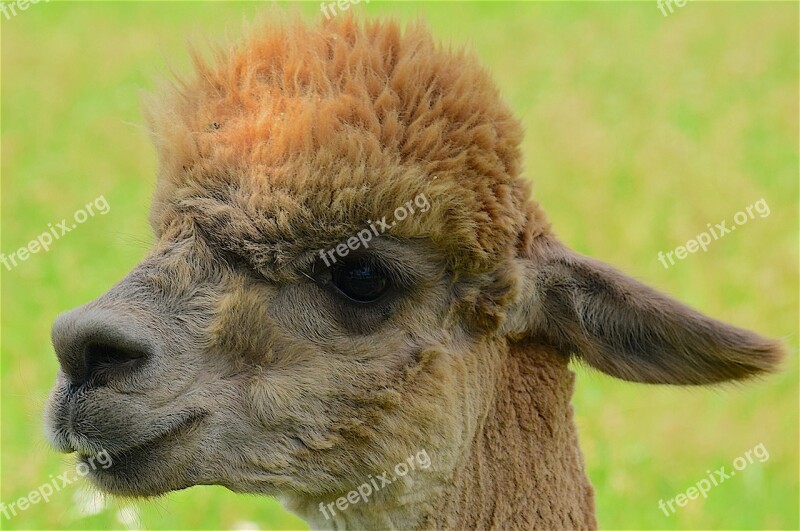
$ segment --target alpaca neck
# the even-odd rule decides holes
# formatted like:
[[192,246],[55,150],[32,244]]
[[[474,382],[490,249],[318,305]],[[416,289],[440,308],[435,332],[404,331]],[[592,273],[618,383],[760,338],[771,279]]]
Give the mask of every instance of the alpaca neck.
[[435,485],[419,482],[395,486],[390,497],[375,496],[369,503],[356,505],[329,518],[323,518],[316,504],[284,503],[287,507],[301,515],[313,528],[350,529],[578,529],[595,528],[593,490],[585,474],[570,405],[574,378],[562,356],[549,351],[514,347],[498,374],[495,396],[470,446],[451,476]]
[[596,528],[593,490],[585,474],[570,403],[573,390],[574,374],[569,370],[563,357],[550,351],[514,346],[499,375],[496,395],[482,427],[477,434],[468,457],[462,464],[450,489],[443,494],[438,508],[428,518],[423,527],[461,529],[577,529]]

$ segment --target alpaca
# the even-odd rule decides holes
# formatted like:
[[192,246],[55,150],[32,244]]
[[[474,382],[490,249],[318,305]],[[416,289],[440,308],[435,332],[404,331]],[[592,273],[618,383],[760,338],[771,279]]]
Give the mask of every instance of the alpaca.
[[[592,487],[587,478],[572,416],[573,375],[567,364],[575,358],[611,376],[635,382],[696,385],[738,380],[777,369],[783,352],[780,343],[711,319],[597,261],[573,252],[556,237],[521,172],[522,128],[473,54],[436,46],[425,24],[357,20],[343,15],[317,24],[282,21],[259,24],[241,43],[218,51],[213,61],[194,56],[195,74],[165,87],[146,102],[146,115],[161,164],[150,216],[157,243],[137,267],[100,298],[58,317],[51,335],[60,367],[45,415],[49,442],[84,461],[105,450],[114,465],[90,472],[90,480],[105,492],[129,496],[152,496],[197,485],[217,484],[238,492],[275,496],[315,528],[596,529]],[[428,464],[378,483],[377,478],[422,454]],[[359,499],[352,494],[368,483],[371,492]]]

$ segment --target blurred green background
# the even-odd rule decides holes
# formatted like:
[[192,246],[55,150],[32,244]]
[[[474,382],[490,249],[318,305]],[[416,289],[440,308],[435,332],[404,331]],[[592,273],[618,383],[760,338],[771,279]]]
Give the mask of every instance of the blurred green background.
[[[383,3],[375,1],[350,6],[361,15],[424,16],[443,41],[473,46],[526,126],[525,169],[558,234],[576,250],[602,259],[715,317],[785,340],[790,354],[783,374],[747,384],[705,390],[626,384],[579,367],[575,405],[588,471],[596,489],[599,524],[604,528],[798,528],[798,3],[689,3],[664,17],[655,3]],[[143,256],[151,240],[146,216],[157,164],[138,110],[139,91],[167,72],[167,63],[184,72],[188,62],[185,41],[237,35],[243,22],[270,3],[50,3],[35,4],[2,23],[2,252],[9,254],[101,194],[109,201],[110,213],[93,218],[9,272],[2,267],[2,448],[0,500],[8,504],[71,467],[72,460],[49,450],[42,436],[42,407],[57,367],[48,336],[55,315],[103,293]],[[97,499],[82,480],[9,520],[0,515],[0,528],[305,529],[305,525],[273,500],[233,494],[217,487],[197,487],[148,502]],[[764,197],[771,215],[757,218],[666,270],[657,259],[657,252],[673,250],[714,223],[728,219]],[[760,443],[768,449],[769,460],[756,463],[668,517],[658,508],[658,500],[671,498]],[[295,7],[309,17],[320,17],[318,2]]]

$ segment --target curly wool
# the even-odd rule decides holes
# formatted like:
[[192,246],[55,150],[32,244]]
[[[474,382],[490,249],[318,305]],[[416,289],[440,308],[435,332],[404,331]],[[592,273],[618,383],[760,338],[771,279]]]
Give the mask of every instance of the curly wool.
[[[397,236],[428,237],[437,247],[446,251],[452,270],[487,272],[511,252],[525,250],[535,235],[549,230],[543,214],[529,199],[529,185],[519,177],[522,130],[487,73],[467,51],[448,51],[434,43],[424,23],[410,24],[403,32],[396,21],[360,22],[345,15],[319,25],[273,21],[257,26],[242,43],[218,50],[214,61],[203,60],[194,52],[195,76],[175,83],[149,102],[147,116],[160,155],[161,169],[151,220],[158,231],[177,209],[223,188],[240,190],[241,205],[253,212],[250,220],[224,220],[234,240],[245,236],[281,246],[276,252],[288,260],[303,250],[286,244],[287,240],[322,245],[352,234],[369,220],[391,214],[402,202],[423,192],[431,200],[432,210],[399,223],[391,232]],[[252,226],[260,219],[271,219],[271,225]]]

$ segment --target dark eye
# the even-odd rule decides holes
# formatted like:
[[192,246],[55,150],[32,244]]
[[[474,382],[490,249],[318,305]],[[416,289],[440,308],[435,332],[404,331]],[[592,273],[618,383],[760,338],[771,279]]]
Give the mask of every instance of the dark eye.
[[357,302],[366,303],[373,302],[381,298],[389,289],[390,283],[386,275],[377,267],[364,260],[355,260],[355,261],[338,264],[333,267],[331,273],[331,281],[336,288],[347,297]]

